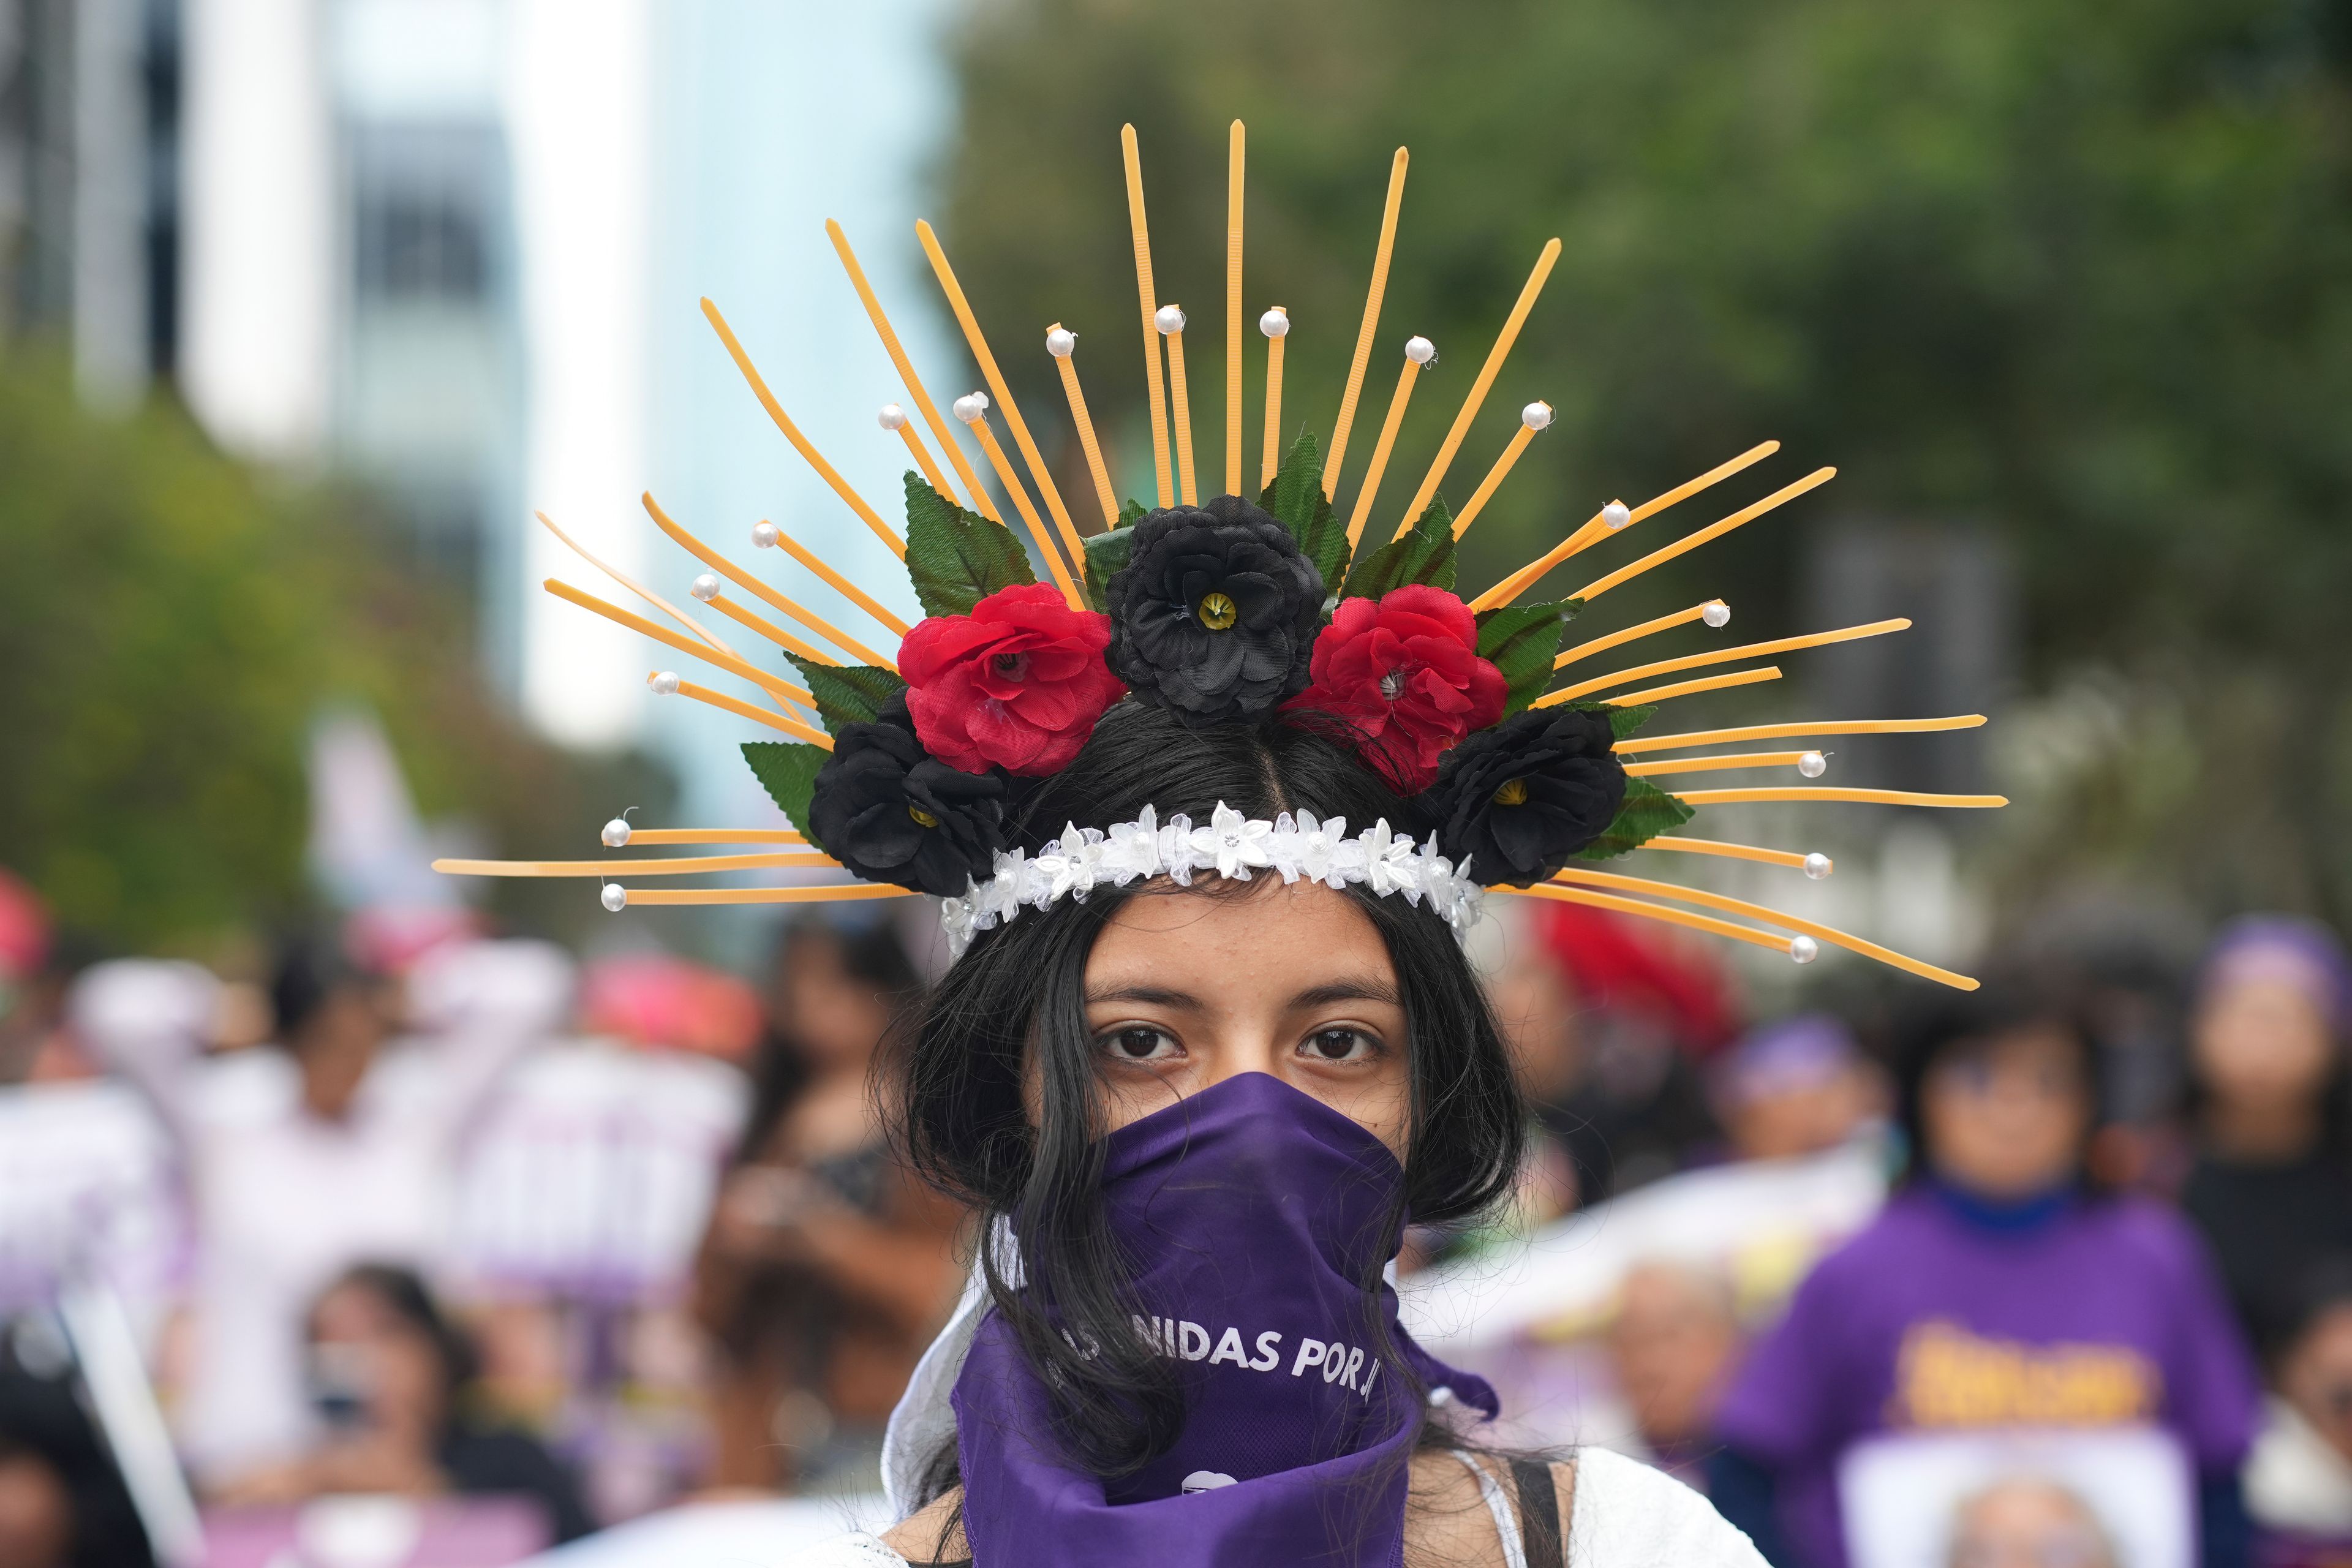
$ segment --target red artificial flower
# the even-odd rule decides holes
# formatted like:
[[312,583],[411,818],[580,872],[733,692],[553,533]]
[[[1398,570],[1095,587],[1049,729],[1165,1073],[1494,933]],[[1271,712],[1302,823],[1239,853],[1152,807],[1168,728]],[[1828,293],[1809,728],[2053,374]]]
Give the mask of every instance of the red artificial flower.
[[1409,584],[1375,599],[1344,598],[1312,649],[1309,686],[1287,706],[1331,714],[1355,731],[1368,756],[1401,791],[1416,794],[1433,784],[1442,757],[1472,731],[1493,725],[1502,718],[1507,694],[1507,681],[1493,663],[1477,657],[1475,617],[1458,596],[1433,586]]
[[1102,712],[1126,690],[1103,660],[1111,630],[1108,616],[1070,609],[1054,585],[1031,584],[1000,590],[977,603],[969,616],[929,616],[908,631],[898,654],[901,676],[908,682],[908,707],[921,744],[932,757],[965,773],[985,773],[992,765],[1030,777],[1057,772],[1074,760]]

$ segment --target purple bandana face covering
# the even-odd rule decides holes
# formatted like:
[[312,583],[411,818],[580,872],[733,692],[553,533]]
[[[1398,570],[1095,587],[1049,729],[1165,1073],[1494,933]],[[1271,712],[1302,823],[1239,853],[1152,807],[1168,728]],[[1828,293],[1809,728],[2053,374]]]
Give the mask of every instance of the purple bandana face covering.
[[1357,1123],[1266,1074],[1244,1074],[1118,1131],[1108,1142],[1103,1193],[1111,1227],[1133,1261],[1143,1332],[1186,1371],[1187,1420],[1173,1447],[1141,1471],[1110,1485],[1069,1465],[1054,1443],[1045,1390],[996,1317],[982,1322],[954,1392],[966,1525],[979,1568],[1016,1562],[1045,1568],[1118,1563],[1161,1568],[1321,1563],[1390,1568],[1401,1562],[1407,1460],[1416,1425],[1419,1382],[1492,1415],[1496,1397],[1483,1381],[1446,1369],[1411,1342],[1397,1321],[1393,1289],[1368,1298],[1360,1284],[1397,1251],[1402,1169],[1384,1145]]

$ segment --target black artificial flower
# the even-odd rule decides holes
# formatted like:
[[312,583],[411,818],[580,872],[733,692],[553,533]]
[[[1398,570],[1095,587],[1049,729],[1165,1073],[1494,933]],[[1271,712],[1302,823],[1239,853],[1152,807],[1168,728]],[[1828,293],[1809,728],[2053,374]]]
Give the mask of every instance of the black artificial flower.
[[940,896],[961,897],[974,879],[984,880],[993,873],[993,854],[1004,847],[1003,819],[1006,784],[1001,772],[966,773],[929,757],[919,743],[903,690],[891,698],[875,722],[845,724],[835,738],[834,751],[814,781],[809,809],[810,837],[858,877]]
[[1458,865],[1469,859],[1471,879],[1485,885],[1528,885],[1549,879],[1607,829],[1620,810],[1627,778],[1613,752],[1614,736],[1605,712],[1561,707],[1525,710],[1467,738],[1446,757],[1433,787],[1422,799],[1443,852]]
[[1137,521],[1128,565],[1111,577],[1107,592],[1113,633],[1105,658],[1137,697],[1166,707],[1189,725],[1255,717],[1307,686],[1309,657],[1326,592],[1320,575],[1280,521],[1235,496],[1220,496],[1202,506],[1157,510]]

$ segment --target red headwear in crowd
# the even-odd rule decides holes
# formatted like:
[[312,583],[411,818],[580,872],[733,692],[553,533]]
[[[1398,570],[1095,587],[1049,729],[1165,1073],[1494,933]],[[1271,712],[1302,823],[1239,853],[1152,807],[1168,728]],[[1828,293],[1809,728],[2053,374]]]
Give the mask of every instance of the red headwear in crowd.
[[1567,971],[1581,1000],[1595,1007],[1645,1013],[1665,1024],[1686,1048],[1710,1052],[1733,1036],[1738,1023],[1727,974],[1705,951],[1670,946],[1645,930],[1604,910],[1572,904],[1545,902],[1537,926],[1545,946]]

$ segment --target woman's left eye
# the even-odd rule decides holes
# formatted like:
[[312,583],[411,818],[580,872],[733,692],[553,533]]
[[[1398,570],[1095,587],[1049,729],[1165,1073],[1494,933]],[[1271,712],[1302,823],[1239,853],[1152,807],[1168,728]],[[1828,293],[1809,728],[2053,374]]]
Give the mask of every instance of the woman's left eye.
[[1129,1062],[1161,1061],[1171,1059],[1180,1054],[1180,1048],[1172,1036],[1162,1030],[1144,1025],[1127,1025],[1107,1031],[1097,1037],[1097,1047],[1113,1059]]
[[1368,1058],[1377,1051],[1377,1043],[1370,1036],[1351,1027],[1336,1026],[1319,1030],[1308,1036],[1302,1045],[1302,1050],[1317,1059],[1336,1062]]

